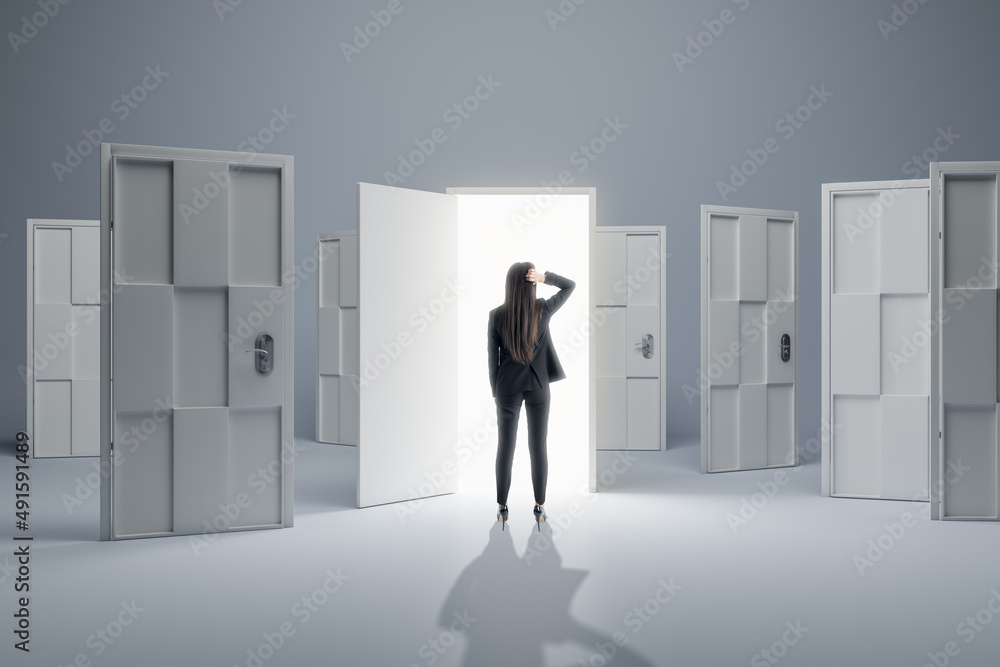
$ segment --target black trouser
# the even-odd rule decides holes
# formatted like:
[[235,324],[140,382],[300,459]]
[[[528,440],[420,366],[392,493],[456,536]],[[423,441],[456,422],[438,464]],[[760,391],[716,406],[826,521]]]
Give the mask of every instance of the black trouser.
[[521,404],[524,403],[528,421],[528,442],[531,464],[533,489],[536,503],[544,505],[547,476],[547,461],[546,442],[550,395],[548,385],[540,389],[504,396],[497,396],[498,446],[496,460],[497,502],[502,505],[506,504],[511,481],[511,475]]

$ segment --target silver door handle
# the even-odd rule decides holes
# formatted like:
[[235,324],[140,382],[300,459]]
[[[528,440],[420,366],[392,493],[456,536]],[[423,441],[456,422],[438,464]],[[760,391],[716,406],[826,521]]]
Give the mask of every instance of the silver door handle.
[[641,342],[635,344],[635,348],[641,348],[643,357],[646,359],[651,359],[654,353],[653,350],[654,343],[652,334],[645,334]]
[[263,333],[257,336],[254,349],[244,351],[255,354],[255,370],[259,375],[266,376],[270,374],[273,369],[273,361],[274,341],[272,336]]

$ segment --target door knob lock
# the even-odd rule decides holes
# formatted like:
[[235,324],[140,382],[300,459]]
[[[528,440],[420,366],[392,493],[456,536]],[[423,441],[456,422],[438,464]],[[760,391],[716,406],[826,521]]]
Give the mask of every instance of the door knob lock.
[[635,348],[641,348],[642,354],[645,359],[651,359],[654,353],[653,348],[653,338],[652,334],[645,334],[641,342],[635,344]]
[[255,356],[255,370],[259,375],[266,376],[270,374],[273,369],[274,361],[274,344],[273,337],[268,334],[261,334],[257,336],[254,349],[244,351],[247,353],[253,353]]
[[780,343],[780,352],[782,362],[787,362],[790,360],[791,352],[791,337],[786,333],[781,336]]

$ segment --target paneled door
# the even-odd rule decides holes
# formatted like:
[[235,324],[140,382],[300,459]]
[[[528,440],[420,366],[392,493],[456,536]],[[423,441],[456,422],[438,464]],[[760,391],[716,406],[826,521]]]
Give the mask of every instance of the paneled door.
[[702,419],[701,438],[702,472],[720,472],[791,466],[798,464],[796,441],[797,375],[797,239],[798,217],[797,212],[702,206]]
[[358,446],[358,406],[360,378],[358,328],[358,263],[357,232],[352,230],[318,235],[317,239],[319,268],[319,283],[317,292],[317,442]]
[[922,501],[929,500],[929,465],[931,424],[930,403],[931,365],[930,271],[929,190],[927,180],[911,181],[829,184],[823,186],[822,343],[822,422],[825,435],[822,460],[822,493],[827,496]]
[[595,296],[597,311],[595,342],[597,347],[597,448],[603,450],[659,450],[665,448],[665,364],[663,327],[665,272],[662,266],[666,256],[664,227],[630,227],[602,226],[597,229],[594,252],[595,260]]
[[99,371],[100,349],[100,236],[99,221],[28,219],[27,224],[27,360],[22,374],[27,390],[27,427],[32,436],[33,457],[99,456],[100,412]]
[[111,296],[110,307],[102,309],[102,360],[101,462],[111,470],[110,484],[102,480],[102,540],[292,526],[293,408],[293,245],[293,164],[292,157],[109,144],[102,144],[102,285]]

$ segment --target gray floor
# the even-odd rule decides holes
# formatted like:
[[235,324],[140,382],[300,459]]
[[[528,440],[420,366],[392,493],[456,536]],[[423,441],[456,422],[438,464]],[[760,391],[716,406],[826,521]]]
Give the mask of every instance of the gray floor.
[[[548,498],[551,522],[543,533],[536,532],[529,505],[513,506],[508,531],[498,531],[491,495],[460,494],[430,499],[404,518],[396,505],[354,510],[354,449],[305,442],[296,466],[296,527],[287,530],[246,532],[197,543],[185,537],[105,543],[98,542],[98,494],[87,497],[96,460],[39,460],[32,464],[31,654],[17,652],[7,629],[1,664],[161,666],[384,665],[912,665],[997,665],[1000,645],[1000,605],[1000,524],[931,522],[921,504],[820,498],[817,460],[788,472],[787,483],[773,471],[700,476],[697,443],[689,441],[627,460],[603,453],[599,462],[610,485],[604,494]],[[12,545],[0,551],[2,609],[9,629],[15,602]],[[13,459],[6,459],[2,489],[13,489]],[[743,507],[746,523],[734,522]]]

